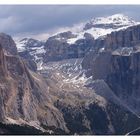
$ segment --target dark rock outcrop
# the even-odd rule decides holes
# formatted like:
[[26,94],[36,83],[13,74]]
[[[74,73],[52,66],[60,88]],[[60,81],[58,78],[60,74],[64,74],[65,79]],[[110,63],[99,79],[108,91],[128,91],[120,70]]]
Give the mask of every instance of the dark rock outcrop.
[[92,46],[94,41],[94,39],[91,34],[87,33],[84,34],[85,39],[81,39],[77,40],[74,44],[71,44],[67,43],[67,39],[72,38],[75,36],[70,32],[65,32],[49,38],[46,42],[45,47],[46,52],[44,56],[44,62],[53,61],[57,61],[66,59],[77,58],[83,58],[85,55],[89,50]]
[[66,59],[66,51],[69,46],[70,45],[66,42],[62,40],[60,40],[56,39],[52,37],[48,39],[45,45],[46,52],[44,58],[44,62],[53,61],[58,61],[64,59]]

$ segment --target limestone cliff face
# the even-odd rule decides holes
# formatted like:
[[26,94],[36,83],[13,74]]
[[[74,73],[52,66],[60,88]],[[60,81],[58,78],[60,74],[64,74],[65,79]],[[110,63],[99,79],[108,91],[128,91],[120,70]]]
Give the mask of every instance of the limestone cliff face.
[[[91,60],[93,60],[95,59],[98,53],[98,52],[102,52],[106,51],[111,52],[117,49],[125,47],[132,48],[130,47],[138,48],[136,47],[140,45],[140,25],[136,25],[138,26],[133,26],[126,29],[121,30],[116,32],[111,32],[113,33],[106,35],[108,36],[102,37],[100,38],[95,40],[93,44],[93,47],[89,50],[91,51],[87,53],[83,61],[83,68],[88,69],[89,69],[94,66],[92,66],[94,61]],[[89,61],[90,59],[91,61]]]
[[130,104],[134,111],[135,109],[138,114],[140,113],[139,107],[140,105],[140,100],[139,102],[140,96],[140,78],[139,80],[140,74],[140,52],[135,52],[130,55],[131,56],[119,55],[112,55],[111,63],[110,67],[110,71],[108,75],[106,80],[111,89],[113,90],[116,95],[125,100],[126,103]]
[[92,67],[92,65],[91,67],[93,61],[89,61],[87,60],[92,60],[94,59],[96,55],[93,54],[97,54],[99,52],[104,51],[108,50],[106,51],[111,51],[115,50],[119,48],[126,47],[135,47],[140,45],[140,25],[136,25],[138,26],[133,26],[126,29],[121,30],[116,32],[111,32],[113,33],[109,34],[108,35],[95,40],[96,41],[94,41],[92,46],[94,46],[90,49],[90,53],[89,51],[85,56],[85,57],[83,61],[83,68],[89,69],[87,68]]
[[99,53],[95,60],[94,61],[90,70],[91,73],[89,74],[93,75],[93,79],[95,80],[97,79],[104,80],[115,94],[127,104],[131,107],[130,108],[138,114],[140,113],[139,107],[140,105],[139,99],[140,97],[140,79],[139,81],[140,73],[140,52],[138,51],[134,52],[130,54],[132,55],[119,54],[118,52],[118,54],[111,52],[105,52]]
[[138,26],[129,27],[128,29],[119,31],[118,32],[114,32],[109,35],[107,35],[107,37],[105,39],[105,44],[103,45],[107,46],[108,49],[112,48],[113,49],[117,49],[119,47],[130,47],[135,46],[140,44],[140,25],[136,25]]
[[75,37],[74,36],[70,31],[68,32],[61,33],[55,36],[50,37],[46,42],[45,44],[45,48],[46,52],[44,56],[44,62],[54,61],[65,60],[63,59],[79,58],[83,58],[87,52],[88,52],[90,47],[92,47],[94,40],[94,39],[91,34],[85,33],[85,36],[84,34],[85,39],[81,39],[77,40],[74,44],[69,44],[67,41],[67,39]]
[[[94,80],[97,79],[104,80],[115,94],[126,104],[136,113],[139,115],[140,111],[139,109],[140,105],[139,99],[140,91],[139,86],[140,88],[140,80],[139,82],[140,72],[139,65],[140,53],[139,49],[140,49],[139,45],[140,41],[140,26],[138,25],[139,26],[129,27],[128,29],[116,32],[114,32],[104,38],[101,44],[101,40],[96,40],[96,41],[98,45],[95,45],[95,48],[92,48],[92,51],[87,54],[83,61],[83,67],[86,69],[89,76],[92,75]],[[91,58],[90,61],[89,63],[89,58]]]
[[1,59],[0,68],[0,112],[1,110],[0,118],[0,122],[4,123],[23,124],[34,125],[32,126],[40,127],[40,124],[44,124],[44,125],[57,127],[66,131],[67,130],[63,121],[63,118],[60,112],[53,106],[51,96],[50,96],[48,91],[48,87],[45,81],[41,76],[29,70],[25,63],[24,62],[20,57],[11,55],[5,55],[3,50],[1,47],[0,52],[0,61]]
[[105,48],[107,50],[114,50],[120,47],[130,47],[135,46],[140,44],[140,25],[136,25],[136,26],[129,27],[129,28],[114,32],[111,33],[104,37],[102,37],[96,40],[93,46],[93,50],[95,48]]
[[66,54],[65,51],[66,53],[66,48],[68,48],[69,44],[66,42],[62,40],[63,41],[59,40],[56,39],[52,37],[48,39],[45,45],[46,47],[46,55],[44,57],[46,62],[51,61],[58,61],[62,59],[63,58],[65,59],[66,58]]

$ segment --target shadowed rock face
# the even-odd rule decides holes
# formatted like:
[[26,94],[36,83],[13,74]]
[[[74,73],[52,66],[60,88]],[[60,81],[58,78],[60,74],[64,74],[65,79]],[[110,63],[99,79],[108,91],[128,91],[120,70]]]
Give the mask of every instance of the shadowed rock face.
[[94,41],[94,39],[91,34],[86,33],[85,35],[85,39],[81,39],[77,40],[74,44],[69,44],[67,41],[67,39],[72,38],[75,36],[70,31],[68,32],[61,33],[55,36],[51,37],[47,40],[45,44],[45,48],[46,52],[44,56],[44,62],[55,61],[63,60],[66,59],[79,58],[83,58],[87,52],[88,52]]
[[68,48],[69,44],[67,42],[58,40],[54,38],[53,40],[53,38],[49,38],[46,43],[45,45],[46,47],[46,56],[44,57],[46,61],[57,61],[62,60],[63,57],[65,60],[66,56],[66,48]]
[[102,37],[100,38],[95,40],[92,46],[94,46],[89,50],[91,51],[87,53],[84,58],[83,63],[83,65],[82,63],[84,69],[88,69],[92,67],[92,61],[87,61],[90,60],[94,60],[96,56],[96,54],[100,51],[113,51],[119,48],[126,47],[135,47],[140,45],[140,25],[136,25],[138,26],[133,26],[126,29],[115,32],[111,32],[113,33],[106,35],[108,36]]
[[[95,62],[94,60],[100,61],[99,60],[103,58],[99,58],[103,56],[100,55],[106,55],[106,58],[104,57],[103,59],[108,59],[109,55],[111,55],[109,52],[112,52],[117,50],[120,55],[120,52],[121,51],[123,52],[121,53],[126,53],[125,50],[129,53],[130,52],[131,54],[131,48],[133,48],[135,50],[137,50],[137,46],[139,49],[140,41],[140,25],[136,25],[138,26],[133,26],[128,28],[124,30],[116,31],[118,32],[113,32],[104,37],[97,39],[94,41],[93,46],[90,51],[91,52],[88,52],[84,58],[82,65],[84,69],[92,69]],[[122,48],[128,48],[126,49],[121,49]],[[105,62],[105,60],[100,60],[103,61]],[[105,54],[103,53],[104,51],[105,53]],[[98,59],[95,58],[98,57]],[[90,73],[92,73],[91,70]],[[130,47],[130,50],[127,49],[129,49]],[[118,50],[120,49],[120,51]],[[127,55],[129,55],[128,53]],[[108,51],[108,54],[107,53]],[[92,61],[89,61],[90,60]]]
[[139,91],[140,83],[139,79],[140,69],[139,65],[140,59],[140,52],[135,52],[130,55],[123,55],[113,54],[110,52],[102,52],[97,55],[95,59],[92,63],[93,63],[90,71],[93,76],[93,79],[102,79],[106,81],[114,92],[118,95],[122,96],[126,95],[129,96],[133,95],[136,97],[140,96],[139,95]]
[[138,26],[133,26],[126,29],[121,30],[116,32],[112,32],[112,33],[107,35],[106,37],[98,39],[95,41],[94,48],[103,48],[103,47],[107,50],[114,50],[120,47],[130,47],[134,46],[133,47],[140,44],[140,25],[136,25]]
[[[139,78],[140,76],[140,66],[139,68],[140,56],[139,46],[140,36],[140,27],[139,25],[137,26],[131,27],[125,30],[120,31],[112,33],[104,38],[102,42],[102,45],[99,45],[95,46],[96,50],[92,49],[92,51],[88,54],[87,55],[83,61],[83,66],[88,72],[89,76],[92,75],[94,80],[98,79],[102,80],[101,79],[105,81],[114,93],[138,115],[139,115],[140,111],[139,109],[140,105],[140,88],[139,90],[140,84]],[[90,62],[89,63],[89,58],[92,58]],[[96,42],[100,42],[100,40],[96,40]],[[100,48],[104,48],[103,50]]]
[[113,90],[116,95],[123,99],[124,98],[128,104],[130,104],[139,115],[140,111],[139,109],[140,103],[139,99],[140,97],[140,79],[139,81],[140,73],[140,69],[139,65],[140,59],[140,52],[136,52],[138,53],[133,53],[133,54],[129,56],[125,56],[113,55],[111,61],[111,69],[109,75],[108,73],[107,78],[106,80],[111,89]]
[[[111,65],[111,69],[109,74],[107,78],[107,80],[111,87],[113,86],[114,87],[114,91],[119,94],[124,93],[128,95],[129,96],[134,95],[136,96],[139,92],[140,82],[138,77],[140,76],[139,69],[139,61],[140,53],[135,53],[137,54],[133,54],[133,56],[120,56],[114,55],[112,56]],[[110,83],[114,83],[115,85],[112,84]],[[116,85],[116,89],[115,87]],[[117,91],[118,90],[120,91]]]

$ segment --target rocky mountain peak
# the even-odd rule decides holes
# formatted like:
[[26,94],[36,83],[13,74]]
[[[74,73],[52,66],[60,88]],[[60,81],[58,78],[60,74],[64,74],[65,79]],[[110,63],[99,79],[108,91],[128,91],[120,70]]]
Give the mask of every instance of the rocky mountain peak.
[[32,49],[38,47],[40,47],[44,45],[44,43],[45,42],[41,41],[31,38],[24,38],[18,41],[16,41],[18,52],[22,52],[28,49]]
[[43,45],[43,42],[32,38],[25,38],[19,41],[22,45],[23,44],[25,47],[39,47]]
[[137,24],[137,22],[136,22],[131,18],[129,18],[129,17],[122,14],[115,14],[115,15],[104,17],[100,17],[94,18],[85,24],[84,30],[88,30],[94,27],[95,29],[95,27],[99,28],[103,28],[110,29],[108,28],[116,29],[122,27],[128,26],[132,26]]
[[4,33],[0,33],[0,42],[3,48],[7,53],[8,54],[18,55],[17,54],[17,48],[15,43],[11,36],[8,35]]
[[77,36],[75,35],[70,31],[68,31],[60,33],[53,37],[60,38],[68,39],[73,38]]

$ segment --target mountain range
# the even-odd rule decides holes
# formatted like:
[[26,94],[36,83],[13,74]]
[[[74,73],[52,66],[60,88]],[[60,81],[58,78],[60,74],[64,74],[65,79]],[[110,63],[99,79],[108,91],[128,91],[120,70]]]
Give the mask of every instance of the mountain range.
[[140,98],[139,94],[140,82],[139,78],[140,74],[140,69],[139,65],[140,59],[140,23],[122,14],[116,14],[111,16],[94,18],[88,21],[76,25],[63,32],[57,32],[56,34],[52,35],[44,41],[31,38],[24,38],[18,41],[14,41],[11,36],[4,33],[0,33],[0,109],[1,113],[0,118],[0,134],[12,134],[65,135],[139,135],[140,121]]

